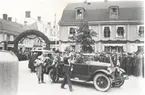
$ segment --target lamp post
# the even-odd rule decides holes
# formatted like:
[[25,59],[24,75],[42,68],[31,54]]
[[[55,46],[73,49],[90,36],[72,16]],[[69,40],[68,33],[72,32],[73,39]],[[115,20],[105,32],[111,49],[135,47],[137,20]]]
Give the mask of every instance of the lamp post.
[[56,19],[56,13],[54,16],[55,20],[54,18],[54,28],[53,26],[54,30],[54,34],[55,46],[55,51],[57,47],[57,32]]

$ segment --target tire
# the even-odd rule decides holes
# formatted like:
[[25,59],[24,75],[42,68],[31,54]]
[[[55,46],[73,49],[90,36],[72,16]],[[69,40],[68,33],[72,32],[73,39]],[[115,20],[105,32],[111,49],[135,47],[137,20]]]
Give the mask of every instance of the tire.
[[53,69],[52,68],[49,72],[49,77],[52,83],[53,82],[58,82],[59,78],[58,75],[54,75],[53,73]]
[[99,91],[103,92],[107,92],[111,87],[111,82],[110,78],[106,75],[101,73],[97,74],[96,74],[93,81],[94,83],[95,88]]
[[124,84],[124,80],[116,82],[114,82],[112,83],[112,87],[120,87]]

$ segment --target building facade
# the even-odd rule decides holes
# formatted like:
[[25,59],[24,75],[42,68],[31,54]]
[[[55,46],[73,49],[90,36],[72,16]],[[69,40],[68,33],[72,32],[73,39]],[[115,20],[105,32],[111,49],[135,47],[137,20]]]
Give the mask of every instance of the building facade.
[[95,39],[95,43],[93,46],[95,52],[100,51],[98,52],[107,51],[111,52],[113,50],[120,52],[124,51],[129,52],[134,52],[138,50],[140,48],[144,48],[144,11],[143,2],[139,1],[107,1],[109,2],[105,2],[79,3],[71,3],[66,6],[63,12],[62,17],[59,23],[59,34],[60,42],[59,46],[61,51],[64,51],[65,47],[69,46],[67,45],[71,45],[76,49],[74,50],[80,52],[80,45],[76,44],[77,43],[69,41],[69,36],[71,36],[76,32],[75,30],[81,22],[82,21],[87,21],[89,25],[89,28],[96,32],[97,33],[97,37]]
[[[48,38],[52,43],[50,46],[51,49],[55,48],[56,49],[60,48],[59,47],[58,42],[59,38],[58,40],[58,26],[57,25],[51,26],[53,25],[49,22],[45,23],[45,22],[41,20],[41,17],[38,17],[38,20],[35,22],[29,25],[26,25],[30,28],[28,29],[33,29],[38,30],[46,35]],[[39,46],[42,46],[40,43]],[[38,40],[37,38],[36,40]]]
[[[3,18],[1,19],[0,20],[0,42],[4,42],[2,41],[9,42],[14,41],[14,40],[16,37],[18,35],[22,32],[28,29],[27,27],[23,25],[16,22],[12,22],[12,18],[9,18],[7,14],[3,14]],[[14,46],[12,44],[8,44],[8,50],[12,50]],[[4,43],[0,43],[0,50],[4,49]]]

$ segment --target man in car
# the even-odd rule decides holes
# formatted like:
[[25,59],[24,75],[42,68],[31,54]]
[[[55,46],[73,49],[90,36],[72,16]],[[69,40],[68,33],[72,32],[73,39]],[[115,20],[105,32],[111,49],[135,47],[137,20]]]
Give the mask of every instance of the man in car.
[[64,68],[63,69],[64,73],[64,77],[63,81],[61,85],[61,88],[64,88],[65,84],[68,83],[70,91],[72,91],[72,85],[70,79],[70,70],[71,66],[70,62],[72,61],[70,61],[71,55],[69,54],[72,54],[68,51],[66,51],[63,57],[64,57]]

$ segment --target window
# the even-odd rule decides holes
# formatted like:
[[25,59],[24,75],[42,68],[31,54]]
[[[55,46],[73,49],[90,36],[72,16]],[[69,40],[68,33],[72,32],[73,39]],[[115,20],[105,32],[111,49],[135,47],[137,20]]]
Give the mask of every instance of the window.
[[104,35],[104,37],[110,37],[110,27],[109,26],[105,26],[103,29]]
[[138,36],[140,37],[144,37],[144,27],[145,26],[141,25],[139,26],[138,27]]
[[10,41],[13,41],[14,40],[14,36],[12,35],[10,35]]
[[83,14],[84,10],[81,8],[82,9],[77,9],[76,12],[76,19],[83,19]]
[[69,35],[73,36],[74,34],[75,36],[76,30],[75,28],[74,28],[70,28],[69,33]]
[[144,46],[138,46],[137,49],[138,52],[144,52]]
[[125,35],[125,27],[123,26],[118,26],[117,29],[116,33],[117,31],[116,36],[117,37],[124,37]]
[[104,51],[106,52],[110,52],[110,46],[105,46]]
[[10,36],[11,35],[7,34],[7,41],[10,41]]
[[119,7],[117,6],[113,6],[109,7],[109,13],[110,19],[118,19],[119,9]]
[[105,46],[104,49],[105,52],[112,52],[113,51],[120,52],[120,53],[124,51],[123,48],[123,46]]

